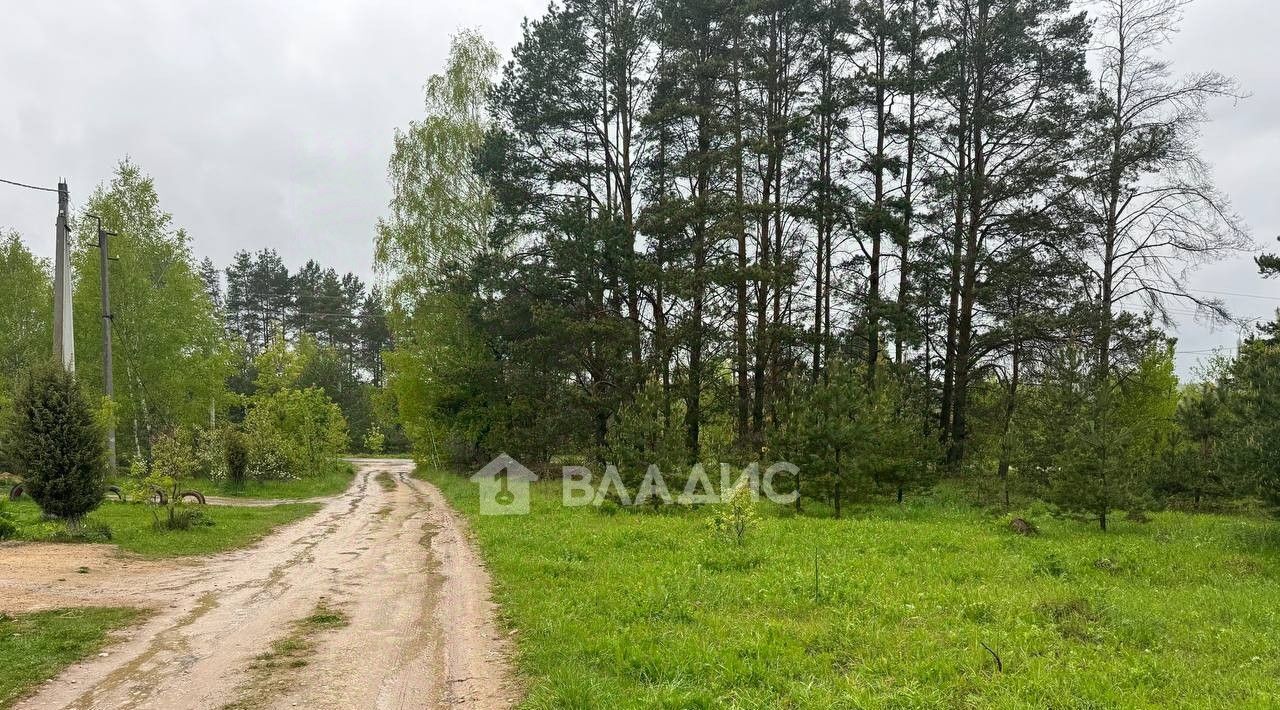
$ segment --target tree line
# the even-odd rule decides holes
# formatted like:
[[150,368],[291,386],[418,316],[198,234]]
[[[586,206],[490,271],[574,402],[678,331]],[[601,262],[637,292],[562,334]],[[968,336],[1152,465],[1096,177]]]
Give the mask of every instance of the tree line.
[[[193,255],[191,236],[162,209],[154,181],[129,159],[119,163],[111,179],[96,188],[81,209],[74,234],[73,251],[76,374],[91,400],[102,403],[101,418],[115,423],[122,462],[149,460],[152,440],[179,427],[212,431],[227,423],[240,424],[258,404],[285,409],[280,401],[304,401],[303,390],[318,389],[320,409],[336,402],[344,421],[342,449],[360,451],[371,433],[393,446],[400,440],[392,402],[380,399],[383,368],[380,353],[391,346],[385,301],[378,288],[368,288],[355,274],[340,275],[313,260],[291,275],[275,251],[239,252],[225,271]],[[52,292],[50,264],[33,256],[15,233],[0,240],[0,269],[6,285],[0,298],[0,405],[4,412],[22,372],[49,359],[52,345]],[[111,274],[115,396],[109,403],[103,398],[102,333],[96,222],[85,215],[96,215],[111,232]],[[262,372],[264,364],[289,370],[289,378]]]
[[307,337],[340,353],[346,370],[377,386],[381,384],[383,375],[381,352],[390,346],[390,336],[386,320],[386,303],[381,291],[376,285],[370,288],[354,273],[340,274],[311,258],[292,275],[274,249],[264,249],[255,253],[237,251],[230,265],[220,272],[207,257],[201,264],[201,273],[211,298],[224,313],[228,330],[245,345],[249,356],[257,356],[267,349],[274,338],[284,337],[292,341]]
[[255,252],[237,251],[230,264],[220,273],[208,258],[202,262],[201,271],[207,292],[222,314],[229,338],[240,349],[237,370],[230,379],[230,390],[249,396],[260,387],[262,361],[272,362],[272,348],[294,351],[302,360],[299,383],[319,388],[339,406],[351,430],[350,450],[363,450],[366,437],[376,430],[392,437],[394,445],[401,440],[394,425],[394,404],[379,398],[385,372],[381,354],[392,346],[384,296],[376,285],[369,289],[355,273],[341,274],[311,258],[292,274],[273,248]]
[[[807,498],[835,506],[880,490],[898,497],[947,473],[990,482],[995,497],[1030,491],[1096,517],[1152,501],[1191,404],[1173,372],[1172,318],[1193,313],[1225,325],[1233,318],[1221,302],[1185,285],[1194,267],[1251,248],[1250,237],[1194,145],[1211,100],[1240,98],[1235,81],[1213,72],[1177,76],[1163,54],[1186,4],[1176,0],[1100,0],[1082,11],[1068,0],[752,0],[563,0],[527,23],[508,63],[475,31],[455,36],[447,68],[426,83],[426,117],[397,132],[388,171],[394,195],[376,236],[377,260],[386,274],[397,350],[388,357],[390,381],[411,437],[430,455],[472,460],[503,450],[541,463],[568,455],[599,461],[693,462],[774,457],[808,463],[798,485]],[[1247,381],[1225,362],[1207,380]],[[1262,332],[1241,349],[1273,347]],[[1232,494],[1258,490],[1242,482]]]

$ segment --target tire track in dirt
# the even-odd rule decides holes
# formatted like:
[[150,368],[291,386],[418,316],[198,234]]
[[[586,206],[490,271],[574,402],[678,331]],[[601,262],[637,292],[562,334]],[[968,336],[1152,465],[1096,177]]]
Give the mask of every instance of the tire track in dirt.
[[[28,607],[121,603],[155,609],[153,617],[102,656],[71,667],[16,708],[166,708],[276,707],[341,708],[511,707],[520,695],[508,662],[509,649],[495,622],[496,611],[488,596],[489,579],[467,539],[464,524],[435,487],[411,477],[412,463],[398,460],[356,460],[357,476],[351,487],[312,516],[279,529],[257,545],[195,563],[154,562],[102,556],[95,580],[74,579],[57,565],[26,575],[21,557],[41,555],[41,548],[58,547],[54,558],[70,562],[78,546],[13,546],[19,563],[0,571],[0,595],[10,589],[23,597]],[[261,673],[250,670],[255,660],[322,603],[345,614],[349,624],[320,634],[305,667],[273,669],[288,683],[273,682],[271,695],[260,693]],[[381,472],[390,472],[396,485],[386,490],[372,479]],[[57,585],[46,578],[60,573]]]

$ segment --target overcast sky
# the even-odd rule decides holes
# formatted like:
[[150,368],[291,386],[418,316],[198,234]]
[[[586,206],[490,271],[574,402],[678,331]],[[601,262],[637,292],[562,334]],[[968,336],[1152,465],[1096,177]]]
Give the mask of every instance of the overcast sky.
[[[422,114],[422,82],[443,66],[451,33],[463,26],[477,27],[506,52],[519,37],[521,18],[541,13],[545,0],[215,0],[60,1],[0,0],[0,177],[51,186],[65,176],[77,206],[126,154],[156,179],[162,206],[193,236],[195,252],[224,266],[235,250],[274,247],[293,269],[311,256],[338,269],[370,275],[372,229],[390,197],[385,171],[393,129]],[[1271,244],[1280,230],[1280,191],[1275,164],[1280,157],[1280,83],[1273,80],[1280,53],[1272,47],[1280,25],[1272,0],[1197,0],[1170,52],[1178,72],[1216,69],[1239,79],[1252,98],[1240,103],[1218,102],[1201,142],[1216,175],[1261,244]],[[1266,297],[1224,296],[1240,316],[1266,316],[1280,305],[1280,283],[1260,281],[1251,260],[1244,257],[1202,270],[1190,284],[1200,290]],[[17,229],[38,254],[51,255],[56,196],[0,185],[0,229]],[[1184,351],[1235,345],[1235,330],[1211,330],[1185,317],[1177,330]],[[1179,356],[1179,369],[1186,372],[1201,355],[1191,352]]]

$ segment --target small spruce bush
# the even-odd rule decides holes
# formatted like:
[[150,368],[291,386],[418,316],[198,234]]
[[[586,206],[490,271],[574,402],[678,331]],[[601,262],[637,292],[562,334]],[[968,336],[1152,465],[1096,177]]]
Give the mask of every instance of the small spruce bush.
[[44,513],[63,519],[75,527],[83,517],[101,504],[105,490],[105,455],[104,432],[76,378],[56,363],[51,362],[31,368],[21,377],[12,401],[12,413],[7,419],[5,442],[6,456],[23,476],[25,492],[38,504]]

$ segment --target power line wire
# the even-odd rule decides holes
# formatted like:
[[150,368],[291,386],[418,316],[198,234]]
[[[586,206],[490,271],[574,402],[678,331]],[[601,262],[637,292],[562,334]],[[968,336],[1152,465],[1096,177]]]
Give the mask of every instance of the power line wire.
[[[1276,296],[1246,293],[1195,288],[1183,288],[1183,291],[1213,295],[1219,295],[1258,299],[1263,300],[1280,301],[1280,296]],[[1182,288],[1182,287],[1176,284],[1170,284],[1158,282],[1154,285],[1170,288]]]
[[1181,350],[1176,352],[1175,354],[1180,356],[1187,355],[1193,355],[1216,354],[1224,352],[1237,350],[1237,346],[1222,346],[1214,348],[1197,350]]
[[60,191],[56,188],[50,188],[32,185],[6,179],[0,178],[0,183],[4,183],[29,189],[56,193]]

